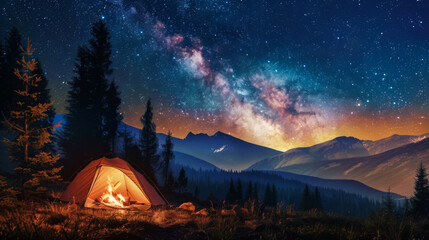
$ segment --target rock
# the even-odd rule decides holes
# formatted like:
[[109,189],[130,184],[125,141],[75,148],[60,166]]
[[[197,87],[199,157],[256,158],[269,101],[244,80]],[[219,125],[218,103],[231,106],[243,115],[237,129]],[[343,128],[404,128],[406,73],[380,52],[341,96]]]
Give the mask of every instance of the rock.
[[195,215],[208,216],[208,210],[205,208],[204,208],[199,211],[195,213]]
[[186,202],[182,204],[177,208],[180,209],[188,211],[194,212],[196,208],[194,204],[191,202]]

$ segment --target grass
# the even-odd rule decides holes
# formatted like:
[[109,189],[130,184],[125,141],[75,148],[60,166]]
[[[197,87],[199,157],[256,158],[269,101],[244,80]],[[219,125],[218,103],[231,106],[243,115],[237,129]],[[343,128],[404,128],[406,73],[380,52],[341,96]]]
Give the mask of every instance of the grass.
[[[413,224],[402,221],[390,228],[384,228],[376,218],[365,220],[352,220],[315,212],[295,212],[288,209],[284,210],[272,209],[262,213],[254,203],[243,206],[248,210],[241,209],[237,210],[237,215],[231,215],[225,216],[221,214],[221,208],[210,208],[208,216],[200,216],[190,212],[173,208],[167,209],[156,209],[144,211],[90,209],[71,204],[53,203],[48,204],[15,202],[13,208],[4,207],[0,209],[0,239],[159,239],[300,239],[424,239],[425,222]],[[418,234],[414,233],[415,229],[422,231]]]

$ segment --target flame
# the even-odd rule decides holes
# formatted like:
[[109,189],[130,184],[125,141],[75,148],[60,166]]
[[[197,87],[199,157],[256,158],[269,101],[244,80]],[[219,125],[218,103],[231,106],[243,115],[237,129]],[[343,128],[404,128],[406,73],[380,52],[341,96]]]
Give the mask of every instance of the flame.
[[126,201],[126,199],[120,193],[116,193],[116,189],[121,185],[121,182],[118,182],[115,184],[112,183],[110,177],[108,176],[107,184],[106,188],[106,192],[103,193],[100,198],[100,202],[108,206],[113,207],[119,207],[123,208]]

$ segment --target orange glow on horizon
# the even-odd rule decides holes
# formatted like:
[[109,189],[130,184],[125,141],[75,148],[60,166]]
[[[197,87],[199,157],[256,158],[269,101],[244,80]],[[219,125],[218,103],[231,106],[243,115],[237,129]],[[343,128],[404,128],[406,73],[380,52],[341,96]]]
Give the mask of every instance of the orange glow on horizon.
[[[220,117],[216,118],[209,114],[198,118],[176,113],[175,110],[169,110],[168,113],[155,113],[154,120],[157,126],[157,132],[166,133],[171,130],[174,137],[181,138],[185,138],[189,132],[198,133],[205,133],[211,136],[218,131],[221,131],[246,141],[271,148],[281,151],[285,151],[292,148],[309,146],[333,139],[340,136],[352,136],[362,140],[376,140],[388,137],[395,134],[404,135],[421,135],[429,132],[429,118],[428,114],[413,112],[402,113],[401,115],[396,115],[392,113],[386,113],[382,115],[367,115],[361,114],[347,115],[328,126],[319,134],[305,135],[298,139],[289,138],[281,142],[264,139],[259,139],[255,136],[248,136],[246,132],[241,132],[236,129],[227,129],[231,126]],[[124,122],[136,128],[141,128],[140,116],[135,113],[133,117],[130,113],[125,115]],[[317,132],[318,128],[313,130]]]

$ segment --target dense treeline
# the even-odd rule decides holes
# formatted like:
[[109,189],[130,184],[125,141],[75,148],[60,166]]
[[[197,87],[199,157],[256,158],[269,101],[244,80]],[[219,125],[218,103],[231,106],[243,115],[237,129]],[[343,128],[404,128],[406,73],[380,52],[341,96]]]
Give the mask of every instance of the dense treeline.
[[[295,180],[285,179],[275,174],[256,171],[235,172],[219,170],[213,170],[207,171],[201,170],[197,171],[191,168],[186,167],[185,169],[189,179],[187,191],[192,192],[198,187],[199,200],[226,200],[232,203],[237,203],[250,199],[254,200],[256,199],[268,206],[274,206],[278,203],[282,202],[283,206],[293,205],[293,209],[300,210],[318,209],[344,216],[364,218],[367,217],[381,207],[382,202],[339,190],[320,188],[316,188]],[[307,201],[303,196],[307,187],[310,195]],[[305,206],[302,206],[303,198],[309,204]],[[239,185],[243,186],[239,192]],[[240,195],[243,196],[240,200]]]

